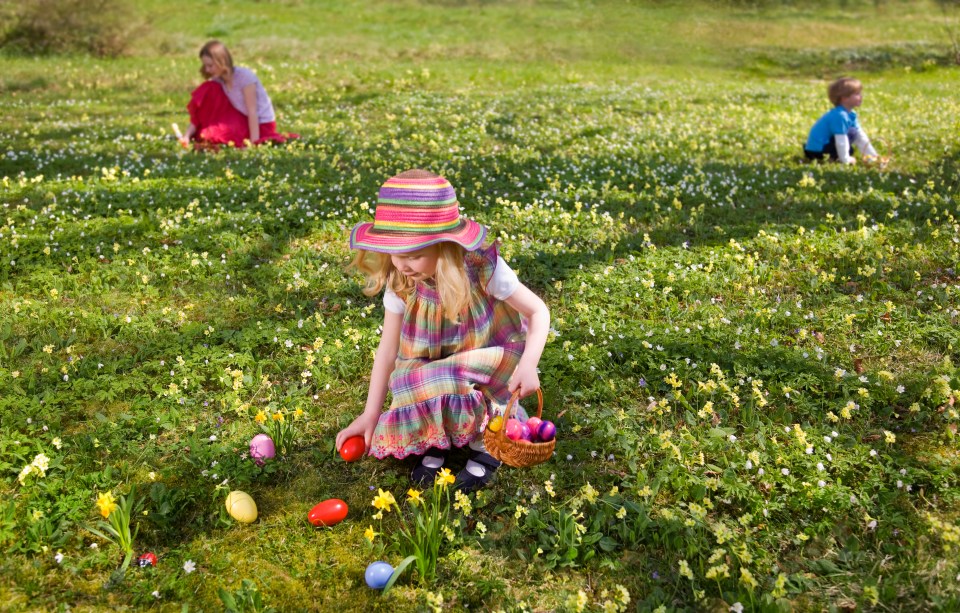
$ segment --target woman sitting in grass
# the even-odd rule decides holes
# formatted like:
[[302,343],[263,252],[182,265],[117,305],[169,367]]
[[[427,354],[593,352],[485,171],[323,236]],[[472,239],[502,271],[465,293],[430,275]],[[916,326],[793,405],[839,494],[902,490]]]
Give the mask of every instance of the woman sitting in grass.
[[277,132],[273,106],[270,98],[254,72],[247,68],[234,66],[231,54],[221,42],[212,39],[203,46],[199,54],[202,63],[201,74],[207,80],[193,91],[187,108],[190,114],[190,124],[186,132],[180,138],[182,144],[187,147],[193,140],[196,147],[215,147],[219,145],[232,145],[242,148],[247,142],[258,144],[271,141],[283,142],[291,138],[298,138],[297,134],[282,134]]

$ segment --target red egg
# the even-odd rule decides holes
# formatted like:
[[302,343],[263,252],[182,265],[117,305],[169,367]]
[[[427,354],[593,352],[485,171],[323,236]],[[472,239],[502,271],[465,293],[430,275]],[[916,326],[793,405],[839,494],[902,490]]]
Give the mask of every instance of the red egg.
[[308,515],[308,519],[311,524],[315,526],[332,526],[340,522],[347,517],[348,507],[346,503],[339,499],[328,499],[318,504],[312,508]]
[[364,437],[360,435],[356,435],[347,439],[342,445],[339,450],[340,456],[347,462],[353,462],[359,459],[364,455],[366,450]]

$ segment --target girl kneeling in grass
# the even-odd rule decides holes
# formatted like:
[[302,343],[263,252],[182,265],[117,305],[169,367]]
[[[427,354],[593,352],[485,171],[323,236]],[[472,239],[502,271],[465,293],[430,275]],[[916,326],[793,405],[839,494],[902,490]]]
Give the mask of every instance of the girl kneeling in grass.
[[187,108],[190,114],[190,124],[186,132],[180,138],[182,144],[187,147],[193,139],[197,147],[215,148],[220,145],[231,144],[241,148],[247,140],[255,145],[267,142],[283,142],[291,138],[298,138],[298,134],[282,134],[277,132],[273,104],[262,84],[252,70],[242,67],[235,67],[230,53],[222,43],[213,39],[203,46],[199,54],[202,63],[201,74],[207,80],[193,91]]
[[[382,336],[375,356],[365,410],[335,437],[338,450],[349,437],[362,434],[369,454],[378,458],[422,456],[410,477],[419,484],[431,484],[443,466],[451,447],[470,446],[472,456],[457,476],[456,486],[468,492],[488,484],[500,463],[483,448],[483,429],[491,411],[482,388],[497,402],[505,405],[516,389],[523,397],[539,389],[537,367],[549,330],[549,312],[544,302],[522,283],[497,252],[497,246],[484,244],[486,229],[475,221],[461,218],[454,188],[446,179],[423,170],[409,170],[388,180],[380,189],[374,222],[359,223],[351,234],[350,247],[359,250],[352,264],[366,275],[365,295],[374,296],[384,289],[384,319]],[[390,409],[381,412],[388,390],[393,394]]]

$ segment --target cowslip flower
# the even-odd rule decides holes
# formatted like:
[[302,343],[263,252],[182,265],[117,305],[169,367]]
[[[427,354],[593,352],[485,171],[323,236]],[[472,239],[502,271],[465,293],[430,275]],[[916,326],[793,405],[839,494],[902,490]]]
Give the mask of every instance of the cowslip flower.
[[469,497],[458,489],[455,493],[455,500],[454,508],[461,511],[465,516],[469,516],[472,511],[472,504]]

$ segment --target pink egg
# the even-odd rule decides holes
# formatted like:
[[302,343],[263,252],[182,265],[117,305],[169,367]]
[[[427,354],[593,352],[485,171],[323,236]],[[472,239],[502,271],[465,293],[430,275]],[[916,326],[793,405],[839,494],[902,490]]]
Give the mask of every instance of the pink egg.
[[535,416],[529,418],[526,423],[530,430],[533,437],[536,438],[538,431],[539,427],[542,422],[541,418]]
[[544,420],[540,425],[538,431],[538,436],[541,441],[547,442],[553,440],[556,435],[556,428],[552,421]]
[[524,424],[521,427],[521,434],[520,438],[527,441],[531,440],[531,430],[528,425]]
[[250,455],[255,459],[260,460],[271,459],[275,457],[276,452],[273,440],[266,434],[261,433],[253,437],[250,443]]
[[522,425],[519,420],[512,418],[507,421],[505,429],[506,437],[512,440],[519,440],[522,435]]

